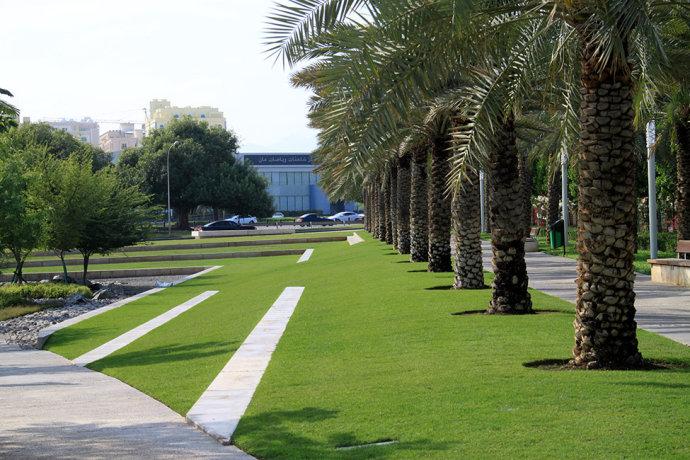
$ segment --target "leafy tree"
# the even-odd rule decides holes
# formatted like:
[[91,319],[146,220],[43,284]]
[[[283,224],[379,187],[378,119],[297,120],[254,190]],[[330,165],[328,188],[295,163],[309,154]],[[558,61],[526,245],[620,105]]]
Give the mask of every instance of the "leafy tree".
[[46,146],[48,153],[60,159],[66,159],[76,153],[84,156],[92,160],[92,169],[95,171],[103,168],[112,163],[112,154],[105,152],[101,149],[80,141],[65,131],[56,129],[45,123],[34,123],[30,124],[23,124],[11,132],[14,144],[19,148],[23,148],[30,145],[41,145]]
[[83,255],[83,284],[87,285],[87,275],[89,260],[93,254],[107,254],[116,249],[145,240],[148,234],[149,227],[146,222],[152,220],[152,209],[148,206],[149,197],[142,193],[137,186],[126,186],[120,181],[113,168],[105,168],[94,174],[91,183],[91,194],[89,198],[89,215],[84,224],[81,236],[75,244],[76,249]]
[[22,282],[22,271],[24,262],[34,249],[39,246],[42,233],[42,212],[29,206],[26,192],[32,177],[26,170],[22,157],[10,151],[8,139],[0,139],[0,251],[8,251],[12,256],[16,264],[13,281]]
[[69,251],[76,248],[83,237],[88,222],[94,211],[91,200],[96,194],[97,186],[92,169],[92,160],[83,154],[75,154],[64,160],[56,157],[43,150],[33,157],[31,162],[37,178],[29,184],[28,195],[33,208],[43,210],[45,238],[43,243],[46,248],[55,251],[62,261],[64,276],[67,283],[67,272],[63,256]]
[[[171,206],[179,217],[178,227],[184,229],[189,227],[188,214],[200,204],[229,210],[233,212],[266,215],[272,211],[272,201],[267,191],[267,182],[251,166],[238,162],[234,155],[237,151],[238,141],[233,133],[218,127],[209,128],[207,123],[186,119],[174,121],[163,128],[154,131],[144,139],[142,149],[128,149],[119,156],[117,168],[122,178],[129,183],[139,183],[145,192],[153,195],[155,202],[165,205],[167,201],[167,160],[169,155]],[[179,141],[179,145],[172,147],[175,141]]]

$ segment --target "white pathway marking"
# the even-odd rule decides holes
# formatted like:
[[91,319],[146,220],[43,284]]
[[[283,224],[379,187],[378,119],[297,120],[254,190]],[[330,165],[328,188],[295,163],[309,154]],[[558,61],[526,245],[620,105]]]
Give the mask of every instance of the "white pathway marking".
[[271,357],[304,290],[304,287],[287,287],[246,339],[188,413],[186,417],[188,421],[223,444],[229,444],[240,419],[245,412],[260,381],[270,361]]
[[109,355],[114,352],[138,339],[154,329],[164,324],[219,292],[220,291],[207,291],[179,305],[135,328],[96,348],[74,359],[73,363],[79,366],[83,366]]
[[306,249],[300,258],[297,262],[298,263],[304,262],[309,260],[314,250],[315,249]]
[[352,245],[360,243],[366,241],[355,232],[353,232],[353,235],[347,237],[347,242],[348,240],[349,245]]
[[[41,329],[38,334],[38,339],[37,348],[42,348],[48,337],[57,331],[97,315],[104,313],[108,311],[125,305],[131,302],[163,290],[164,288],[154,288],[133,296],[86,313],[57,324]],[[204,270],[180,279],[171,284],[176,285],[222,267],[223,266],[214,266]]]

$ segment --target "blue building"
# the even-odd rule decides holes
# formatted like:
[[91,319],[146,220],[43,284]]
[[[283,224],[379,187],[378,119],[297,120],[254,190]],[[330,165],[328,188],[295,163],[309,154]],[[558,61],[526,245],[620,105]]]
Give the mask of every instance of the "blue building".
[[308,153],[239,153],[238,158],[248,160],[269,182],[269,193],[273,197],[275,209],[279,211],[319,211],[324,214],[329,214],[344,210],[354,210],[356,206],[352,203],[331,203],[318,185],[319,176],[313,172],[314,168],[311,157]]

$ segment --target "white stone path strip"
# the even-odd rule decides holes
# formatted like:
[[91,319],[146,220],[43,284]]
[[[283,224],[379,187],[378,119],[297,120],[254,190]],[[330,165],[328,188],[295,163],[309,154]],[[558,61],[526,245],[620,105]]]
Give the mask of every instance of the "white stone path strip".
[[361,237],[355,232],[353,232],[353,235],[347,237],[347,242],[348,240],[349,245],[352,245],[364,242],[365,240]]
[[309,260],[314,250],[315,249],[306,249],[302,255],[297,262],[298,263],[304,262]]
[[224,445],[230,444],[232,435],[249,404],[275,349],[304,290],[304,287],[287,287],[275,302],[218,375],[186,415],[187,421],[208,434]]
[[[97,315],[104,313],[108,311],[125,305],[131,302],[163,290],[164,288],[154,288],[138,294],[81,315],[48,327],[41,329],[38,334],[37,347],[42,348],[48,337],[57,331]],[[171,284],[176,285],[194,278],[206,274],[223,266],[214,266],[180,279]]]
[[185,302],[133,329],[98,347],[74,359],[73,364],[80,366],[85,366],[90,363],[105,357],[131,343],[156,328],[164,324],[219,292],[220,291],[207,291]]

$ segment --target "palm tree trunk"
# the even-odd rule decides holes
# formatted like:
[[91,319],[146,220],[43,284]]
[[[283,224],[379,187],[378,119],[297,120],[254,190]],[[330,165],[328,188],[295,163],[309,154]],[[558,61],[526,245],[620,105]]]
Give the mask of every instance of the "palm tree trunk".
[[594,45],[587,42],[587,30],[582,36],[584,44],[581,53],[581,111],[579,157],[579,197],[577,231],[578,268],[575,327],[574,365],[586,368],[615,368],[639,366],[643,361],[638,349],[635,320],[633,210],[635,204],[633,156],[634,144],[632,81],[629,70],[621,65],[614,66],[610,63],[601,70],[597,70]]
[[674,124],[674,128],[678,145],[677,160],[677,200],[676,204],[677,216],[677,225],[678,239],[686,240],[690,238],[690,105],[685,105],[678,110],[679,118]]
[[383,188],[383,184],[379,175],[376,182],[377,206],[377,238],[381,241],[385,241],[386,235],[386,217],[384,195]]
[[392,231],[392,220],[391,197],[391,178],[389,174],[384,184],[384,190],[383,195],[384,199],[385,225],[385,234],[384,239],[387,244],[393,244]]
[[492,285],[492,299],[489,304],[488,313],[515,314],[533,313],[530,295],[527,290],[528,280],[525,261],[524,238],[524,231],[521,224],[523,215],[523,203],[520,191],[516,137],[512,116],[510,114],[498,128],[496,146],[489,152],[489,178],[492,242],[492,263],[494,274]]
[[454,289],[480,289],[485,287],[483,274],[481,240],[481,225],[479,179],[478,171],[468,171],[466,180],[463,180],[463,184],[454,197],[452,204],[452,213],[454,233],[454,247],[455,251],[454,266],[455,270]]
[[559,219],[559,203],[561,192],[561,169],[553,165],[553,154],[549,153],[548,170],[548,174],[547,209],[546,224],[550,225]]
[[397,220],[398,248],[399,254],[410,254],[410,182],[411,178],[410,173],[410,155],[407,153],[400,157],[398,162],[397,189]]
[[532,216],[531,193],[531,172],[527,156],[526,154],[519,154],[519,173],[521,188],[521,193],[523,208],[521,223],[525,237],[529,237],[530,233]]
[[427,196],[427,171],[428,149],[426,145],[421,145],[414,148],[412,152],[411,175],[410,227],[410,258],[411,262],[424,262],[428,260],[428,219]]
[[448,272],[453,270],[451,262],[450,249],[451,200],[445,192],[447,179],[450,172],[450,160],[451,152],[449,148],[449,138],[446,134],[438,137],[434,140],[431,152],[431,166],[429,178],[428,196],[429,228],[428,244],[429,259],[428,272]]
[[397,230],[398,226],[397,222],[398,216],[398,207],[397,186],[398,188],[397,179],[398,181],[397,172],[397,161],[393,161],[390,166],[390,190],[391,230],[391,236],[393,248],[397,250],[398,248],[398,234]]

